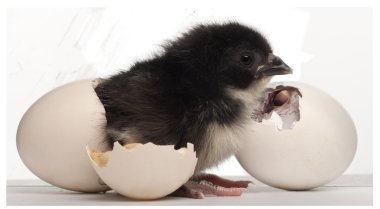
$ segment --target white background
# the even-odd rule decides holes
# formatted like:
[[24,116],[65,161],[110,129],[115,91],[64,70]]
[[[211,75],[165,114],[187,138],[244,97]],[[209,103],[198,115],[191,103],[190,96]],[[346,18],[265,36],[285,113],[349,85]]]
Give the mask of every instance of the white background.
[[[297,71],[290,79],[303,81],[314,85],[331,94],[348,110],[357,126],[359,141],[356,157],[346,173],[355,174],[372,174],[372,17],[370,9],[330,9],[262,8],[254,9],[253,4],[238,8],[223,7],[207,8],[181,8],[163,7],[159,9],[142,7],[105,8],[35,9],[8,9],[7,18],[7,159],[7,179],[24,179],[36,178],[22,163],[18,156],[15,141],[17,126],[23,114],[32,103],[42,95],[53,88],[67,82],[83,78],[101,76],[112,74],[118,69],[126,69],[135,60],[149,56],[151,52],[159,50],[159,45],[164,40],[176,36],[194,23],[234,19],[255,27],[264,33],[273,45],[274,51]],[[245,173],[233,157],[213,172],[224,175],[244,175]]]

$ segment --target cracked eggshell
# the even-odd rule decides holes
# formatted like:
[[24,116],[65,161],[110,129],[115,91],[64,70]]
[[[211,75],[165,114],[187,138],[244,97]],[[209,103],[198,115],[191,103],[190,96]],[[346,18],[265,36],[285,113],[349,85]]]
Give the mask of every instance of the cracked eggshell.
[[297,82],[281,82],[283,83],[271,84],[275,86],[281,84],[298,88],[302,94],[300,101],[300,121],[296,123],[292,129],[280,131],[276,130],[275,120],[270,119],[261,123],[255,123],[254,130],[250,139],[245,140],[242,145],[236,156],[238,160],[248,173],[258,180],[264,183],[274,187],[290,190],[306,190],[321,186],[329,182],[340,175],[347,169],[354,157],[357,145],[357,133],[353,122],[349,115],[341,105],[332,97],[320,90],[312,86]]
[[32,105],[23,116],[19,124],[17,132],[17,146],[20,157],[26,166],[37,176],[43,180],[51,184],[65,189],[83,192],[99,192],[109,190],[109,187],[103,183],[94,170],[84,148],[88,145],[102,149],[101,142],[104,136],[102,129],[106,120],[104,115],[105,111],[93,88],[93,81],[89,79],[72,82],[54,89],[43,96]]
[[120,194],[130,198],[145,200],[161,198],[173,192],[189,180],[193,174],[197,161],[196,154],[193,149],[193,144],[188,143],[186,148],[182,148],[178,150],[174,150],[174,145],[154,145],[153,143],[141,144],[127,148],[122,146],[115,141],[113,150],[102,154],[95,150],[87,147],[87,151],[93,166],[98,174],[107,185]]

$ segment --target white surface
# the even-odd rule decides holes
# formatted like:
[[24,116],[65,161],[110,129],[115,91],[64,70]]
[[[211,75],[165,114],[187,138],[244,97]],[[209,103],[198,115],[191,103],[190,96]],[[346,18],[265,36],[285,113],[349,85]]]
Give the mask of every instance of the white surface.
[[[176,7],[166,5],[163,1],[162,8],[148,7],[135,3],[131,5],[124,4],[122,8],[107,9],[99,8],[86,9],[70,8],[63,9],[41,8],[13,8],[8,10],[7,17],[7,170],[7,179],[25,179],[36,178],[22,163],[17,153],[15,142],[16,129],[22,115],[31,104],[46,92],[59,85],[74,80],[113,73],[119,69],[125,69],[136,59],[145,57],[158,50],[162,41],[176,35],[195,22],[213,20],[235,19],[258,28],[263,31],[272,43],[275,53],[280,56],[297,71],[295,76],[291,77],[315,85],[332,94],[351,114],[358,129],[359,141],[357,154],[347,173],[372,173],[372,108],[371,104],[372,82],[372,14],[370,9],[313,9],[261,8],[256,6],[254,2],[245,2],[243,8],[238,1],[235,8],[222,3],[211,7]],[[210,171],[224,175],[242,175],[246,174],[234,157],[216,169]],[[360,99],[353,99],[353,95],[360,95]],[[268,12],[277,15],[268,17]]]
[[248,191],[244,192],[242,196],[238,197],[226,197],[206,196],[204,200],[175,197],[166,197],[158,200],[150,201],[137,201],[126,198],[112,191],[105,193],[101,193],[89,194],[72,192],[54,187],[37,180],[28,180],[20,181],[14,180],[8,181],[7,192],[7,205],[63,205],[67,206],[72,205],[102,206],[107,205],[111,206],[132,205],[138,205],[142,206],[153,205],[219,205],[223,206],[232,205],[324,205],[372,205],[373,198],[372,195],[372,176],[368,175],[360,176],[343,176],[339,178],[327,185],[310,191],[297,191],[299,192],[281,190],[266,186],[250,177],[245,176],[237,177],[228,177],[231,179],[246,179],[253,180],[256,185],[249,187]]

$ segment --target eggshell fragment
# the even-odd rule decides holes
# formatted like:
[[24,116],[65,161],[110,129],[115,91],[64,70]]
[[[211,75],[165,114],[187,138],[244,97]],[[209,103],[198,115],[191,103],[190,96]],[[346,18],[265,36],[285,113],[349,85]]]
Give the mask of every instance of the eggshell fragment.
[[276,118],[276,126],[278,130],[290,129],[294,127],[295,123],[299,121],[300,119],[299,100],[302,96],[301,92],[297,88],[290,86],[279,85],[272,88],[266,88],[262,96],[262,100],[261,107],[257,110],[253,110],[251,118],[257,122],[261,122],[265,120]]
[[260,181],[274,187],[290,190],[306,190],[321,186],[331,181],[343,173],[350,164],[355,154],[357,143],[357,136],[355,127],[353,122],[349,115],[345,110],[334,98],[320,90],[309,85],[298,82],[286,82],[282,83],[274,83],[273,86],[281,85],[297,87],[302,94],[302,98],[299,101],[300,120],[290,129],[286,129],[280,131],[276,129],[276,121],[271,118],[254,124],[253,130],[251,138],[242,141],[242,145],[236,156],[238,160],[248,173]]
[[99,157],[98,152],[87,147],[87,151],[93,166],[98,174],[106,184],[119,193],[129,198],[145,200],[161,198],[173,192],[189,180],[193,174],[197,161],[196,155],[194,151],[193,144],[188,143],[186,148],[182,148],[178,150],[174,150],[174,145],[156,145],[152,143],[128,145],[125,148],[115,141],[113,150],[105,153]]

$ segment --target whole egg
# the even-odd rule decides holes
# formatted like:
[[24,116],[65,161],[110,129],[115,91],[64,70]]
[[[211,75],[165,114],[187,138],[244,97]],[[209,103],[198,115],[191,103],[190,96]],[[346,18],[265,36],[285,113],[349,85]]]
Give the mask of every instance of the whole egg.
[[357,133],[353,122],[349,115],[341,105],[331,96],[316,88],[306,84],[298,82],[284,82],[271,84],[273,86],[277,86],[282,85],[296,87],[301,92],[302,96],[299,101],[300,120],[293,125],[291,129],[278,130],[275,118],[254,123],[252,135],[249,139],[245,139],[241,147],[236,156],[238,160],[245,170],[258,180],[264,183],[274,187],[290,190],[306,190],[321,186],[329,182],[339,176],[347,169],[354,157],[357,145]]
[[85,148],[88,145],[96,148],[100,150],[104,149],[102,142],[104,135],[103,127],[106,121],[104,108],[93,89],[94,81],[89,79],[72,82],[54,89],[43,96],[39,99],[29,108],[20,121],[17,133],[17,146],[20,157],[24,163],[36,176],[49,183],[62,188],[75,191],[86,192],[99,192],[109,190],[109,187],[103,183],[93,168],[88,158]]

